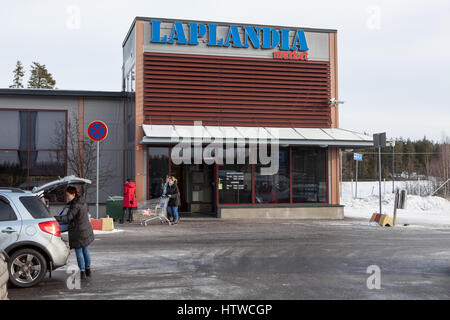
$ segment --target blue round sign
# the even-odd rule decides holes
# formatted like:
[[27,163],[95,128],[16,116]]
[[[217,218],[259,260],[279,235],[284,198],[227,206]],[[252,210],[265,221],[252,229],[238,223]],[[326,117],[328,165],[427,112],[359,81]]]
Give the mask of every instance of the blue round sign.
[[101,141],[105,139],[108,133],[108,129],[105,123],[97,120],[90,123],[87,130],[89,138],[95,141]]

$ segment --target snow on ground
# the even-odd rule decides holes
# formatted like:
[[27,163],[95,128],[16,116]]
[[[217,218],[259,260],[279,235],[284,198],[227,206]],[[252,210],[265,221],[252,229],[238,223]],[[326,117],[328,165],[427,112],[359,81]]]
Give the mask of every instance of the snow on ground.
[[120,229],[113,229],[112,231],[108,231],[94,230],[94,234],[110,234],[120,232],[124,232],[124,230]]
[[[401,225],[408,224],[412,226],[425,226],[450,227],[450,201],[440,197],[434,196],[427,196],[423,197],[414,195],[407,195],[406,209],[397,209],[396,225]],[[369,221],[373,213],[378,213],[379,209],[378,190],[378,182],[368,182],[358,183],[358,199],[353,199],[351,182],[343,182],[342,187],[343,191],[341,201],[344,206],[344,214],[346,218],[355,218]],[[386,189],[386,194],[384,191],[384,187],[382,182],[382,207],[383,213],[388,214],[392,220],[394,208],[395,195],[391,193],[392,187]],[[355,188],[353,183],[353,193]]]

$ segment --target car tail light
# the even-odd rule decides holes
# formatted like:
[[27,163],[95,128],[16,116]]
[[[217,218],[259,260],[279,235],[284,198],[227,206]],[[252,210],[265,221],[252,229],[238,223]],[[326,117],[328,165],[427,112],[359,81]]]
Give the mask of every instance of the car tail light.
[[58,222],[56,221],[49,221],[45,222],[39,223],[39,226],[41,230],[45,232],[53,235],[59,237],[61,237],[61,230]]

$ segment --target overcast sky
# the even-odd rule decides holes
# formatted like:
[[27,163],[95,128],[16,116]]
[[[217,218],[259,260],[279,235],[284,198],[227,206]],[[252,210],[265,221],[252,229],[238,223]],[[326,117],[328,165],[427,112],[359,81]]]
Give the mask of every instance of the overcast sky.
[[135,16],[143,16],[197,20],[204,20],[302,27],[338,29],[338,57],[339,99],[346,101],[340,108],[340,127],[361,132],[373,133],[386,131],[389,137],[407,137],[419,140],[425,136],[439,142],[444,134],[450,135],[450,0],[408,1],[388,0],[358,1],[341,1],[259,0],[255,1],[233,0],[183,0],[159,1],[72,0],[44,1],[18,0],[3,2],[0,14],[1,45],[0,74],[0,87],[8,87],[12,81],[12,71],[17,60],[21,60],[27,69],[25,80],[29,77],[29,66],[33,60],[45,64],[56,80],[58,89],[102,90],[121,91],[122,42]]

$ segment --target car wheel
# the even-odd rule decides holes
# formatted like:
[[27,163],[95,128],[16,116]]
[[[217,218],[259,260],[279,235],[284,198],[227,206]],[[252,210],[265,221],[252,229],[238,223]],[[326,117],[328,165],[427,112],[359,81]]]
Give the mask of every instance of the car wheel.
[[47,270],[47,264],[45,259],[40,253],[35,250],[31,249],[22,249],[13,253],[10,258],[8,265],[9,271],[9,279],[12,285],[23,288],[30,287],[35,285],[39,283],[44,277]]

